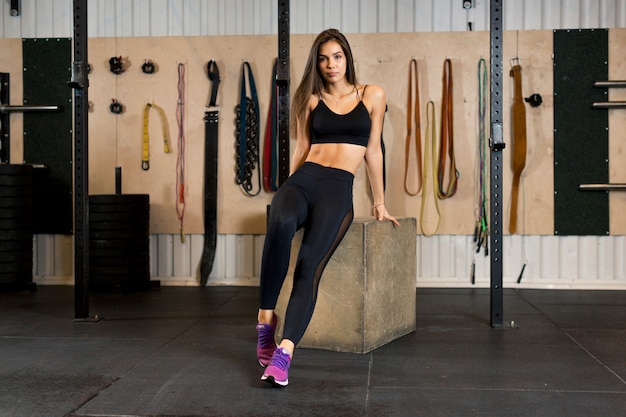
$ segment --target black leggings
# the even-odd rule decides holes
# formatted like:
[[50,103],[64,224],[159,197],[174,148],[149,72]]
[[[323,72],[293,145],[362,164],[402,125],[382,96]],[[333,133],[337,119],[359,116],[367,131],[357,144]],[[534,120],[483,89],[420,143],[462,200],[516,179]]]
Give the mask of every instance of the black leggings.
[[274,309],[289,267],[289,261],[292,238],[298,229],[304,228],[303,238],[294,272],[293,287],[285,315],[283,331],[283,338],[291,340],[296,346],[301,339],[311,319],[317,298],[319,283],[322,273],[333,253],[345,235],[353,219],[353,208],[352,191],[354,176],[349,172],[341,169],[329,168],[314,163],[306,162],[284,182],[274,196],[270,207],[268,224],[263,253],[260,278],[260,309]]

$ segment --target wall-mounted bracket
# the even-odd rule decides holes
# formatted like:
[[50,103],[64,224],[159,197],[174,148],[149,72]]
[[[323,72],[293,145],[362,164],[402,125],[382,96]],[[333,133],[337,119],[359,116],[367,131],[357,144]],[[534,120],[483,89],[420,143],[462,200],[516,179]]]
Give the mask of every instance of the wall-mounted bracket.
[[14,17],[20,16],[21,12],[21,0],[10,0],[10,15]]

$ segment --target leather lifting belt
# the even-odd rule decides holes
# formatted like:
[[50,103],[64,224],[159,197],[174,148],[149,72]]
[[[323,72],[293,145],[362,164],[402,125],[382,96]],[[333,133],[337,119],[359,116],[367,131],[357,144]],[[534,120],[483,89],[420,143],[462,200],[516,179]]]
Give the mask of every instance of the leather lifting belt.
[[[438,178],[438,184],[437,194],[440,199],[444,199],[452,197],[457,192],[457,183],[459,173],[456,167],[454,152],[453,129],[453,89],[451,59],[444,60],[443,75],[442,109],[441,114],[442,119],[441,126],[441,135],[439,151]],[[443,187],[446,175],[446,159],[449,158],[449,165],[447,169],[448,185],[445,191]]]
[[219,68],[215,60],[210,60],[207,65],[207,75],[211,83],[211,91],[208,105],[205,109],[205,144],[204,167],[204,242],[200,265],[200,282],[202,286],[206,285],[214,263],[217,239],[217,203],[218,181],[218,163],[219,115],[220,109],[216,102],[220,80]]
[[[404,187],[407,194],[414,196],[420,192],[423,186],[422,168],[421,135],[419,84],[418,69],[417,61],[412,59],[409,66],[408,85],[407,110],[407,131],[405,149],[405,160]],[[417,188],[414,192],[409,189],[408,178],[409,165],[412,136],[412,121],[415,120],[415,147],[417,182]],[[415,103],[413,108],[413,100]]]
[[515,235],[517,227],[517,212],[518,200],[520,177],[526,163],[527,140],[526,133],[526,121],[525,106],[522,93],[521,67],[519,63],[511,68],[510,74],[514,79],[514,96],[512,109],[513,115],[512,119],[513,123],[513,150],[512,167],[513,171],[512,194],[510,213],[509,232]]

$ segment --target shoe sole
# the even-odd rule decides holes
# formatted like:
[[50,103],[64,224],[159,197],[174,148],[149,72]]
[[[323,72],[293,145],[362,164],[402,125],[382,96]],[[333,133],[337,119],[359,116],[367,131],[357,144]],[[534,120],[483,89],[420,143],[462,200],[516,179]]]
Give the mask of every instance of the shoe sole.
[[266,377],[265,375],[261,377],[261,380],[275,387],[283,388],[287,386],[288,384],[288,379],[284,381],[279,381],[274,378],[274,376],[268,376]]

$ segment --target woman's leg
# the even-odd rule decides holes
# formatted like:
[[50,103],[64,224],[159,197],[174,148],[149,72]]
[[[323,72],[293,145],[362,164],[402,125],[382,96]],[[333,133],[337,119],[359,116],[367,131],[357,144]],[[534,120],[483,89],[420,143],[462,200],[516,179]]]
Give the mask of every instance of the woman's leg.
[[[306,217],[307,207],[306,199],[301,191],[297,186],[297,181],[291,178],[276,193],[270,207],[267,230],[262,260],[261,275],[259,294],[259,306],[256,329],[258,334],[257,345],[257,358],[261,366],[268,366],[276,348],[275,333],[277,319],[273,312],[288,269],[292,237]],[[299,177],[295,173],[292,177]]]
[[[353,176],[350,172],[329,168],[325,168],[315,164],[306,164],[300,169],[306,177],[312,179],[312,187],[307,190],[308,216],[304,225],[305,229],[294,274],[292,291],[285,315],[285,323],[283,329],[283,338],[260,379],[282,388],[288,384],[288,372],[293,352],[310,321],[316,301],[319,282],[323,270],[348,229],[353,218],[352,203],[352,190]],[[260,311],[259,315],[266,314]]]
[[277,191],[270,207],[268,223],[261,264],[259,298],[259,309],[258,318],[260,323],[270,323],[278,297],[288,270],[292,238],[306,217],[307,205],[306,199],[300,190],[292,185],[286,183]]
[[345,235],[353,219],[352,198],[352,174],[345,171],[326,168],[324,174],[324,178],[318,182],[314,195],[315,201],[310,211],[297,261],[294,272],[293,287],[285,315],[285,321],[283,331],[283,337],[291,353],[301,339],[311,319],[316,302],[319,284],[323,271],[331,257]]

